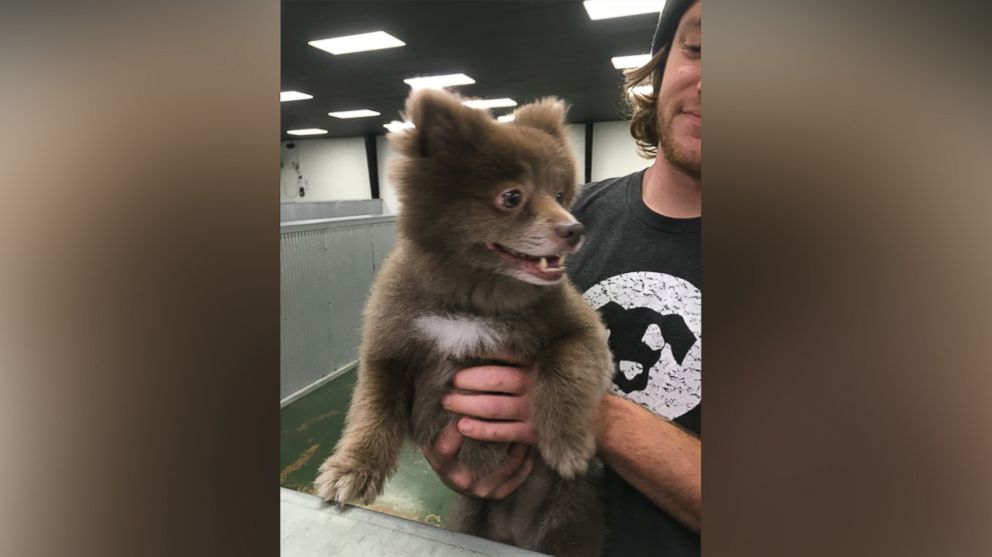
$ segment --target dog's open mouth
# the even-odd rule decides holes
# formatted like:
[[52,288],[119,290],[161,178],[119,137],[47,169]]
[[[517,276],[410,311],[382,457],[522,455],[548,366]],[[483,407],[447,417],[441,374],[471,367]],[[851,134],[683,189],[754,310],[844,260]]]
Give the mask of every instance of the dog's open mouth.
[[517,268],[535,277],[548,281],[556,281],[563,276],[565,255],[559,254],[537,256],[520,252],[493,242],[485,242],[486,247],[496,253],[505,261]]

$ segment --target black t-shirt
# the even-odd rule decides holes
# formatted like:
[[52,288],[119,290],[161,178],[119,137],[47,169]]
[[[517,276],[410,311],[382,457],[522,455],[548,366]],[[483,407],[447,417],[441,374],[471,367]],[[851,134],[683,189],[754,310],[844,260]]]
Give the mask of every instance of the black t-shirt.
[[[701,218],[675,219],[656,214],[644,204],[641,195],[644,170],[634,174],[585,185],[572,211],[586,227],[586,243],[568,264],[569,276],[586,300],[599,311],[610,332],[609,343],[615,359],[615,377],[610,391],[635,402],[701,436],[701,336],[700,233]],[[605,477],[606,501],[610,532],[603,555],[629,557],[650,556],[699,556],[700,537],[667,514],[607,467]]]

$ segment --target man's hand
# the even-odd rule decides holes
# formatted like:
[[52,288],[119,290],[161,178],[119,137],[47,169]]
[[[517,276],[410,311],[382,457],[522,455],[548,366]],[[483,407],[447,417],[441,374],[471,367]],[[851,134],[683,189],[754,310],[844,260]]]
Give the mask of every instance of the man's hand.
[[[537,444],[538,438],[531,421],[530,395],[536,371],[531,367],[521,365],[507,366],[486,365],[461,370],[453,378],[454,390],[443,397],[442,406],[451,412],[462,415],[456,422],[444,428],[431,448],[423,450],[425,457],[445,484],[463,494],[486,498],[502,499],[519,487],[532,471],[535,452],[531,447]],[[465,436],[483,441],[511,442],[506,459],[498,468],[485,477],[476,477],[458,463],[457,455]],[[518,363],[502,356],[501,360]]]
[[526,480],[533,468],[534,454],[526,444],[513,443],[508,450],[506,459],[493,471],[487,476],[477,477],[458,463],[457,454],[465,437],[456,429],[455,424],[449,424],[439,434],[433,447],[422,451],[427,460],[444,483],[450,488],[462,494],[483,498],[502,499],[509,495]]
[[464,416],[457,421],[458,429],[464,436],[483,441],[509,442],[537,445],[537,434],[532,424],[531,393],[536,373],[532,367],[516,367],[487,365],[460,370],[453,378],[454,391],[447,394],[442,398],[442,406],[447,410]]

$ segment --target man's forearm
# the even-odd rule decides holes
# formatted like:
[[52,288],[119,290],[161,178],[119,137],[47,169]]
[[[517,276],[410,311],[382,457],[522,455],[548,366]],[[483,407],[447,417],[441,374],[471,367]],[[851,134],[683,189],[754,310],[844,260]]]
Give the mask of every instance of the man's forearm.
[[599,457],[630,484],[661,508],[695,532],[699,532],[701,527],[701,441],[672,423],[658,417],[634,403],[613,395],[607,395],[602,401],[597,436],[597,449]]

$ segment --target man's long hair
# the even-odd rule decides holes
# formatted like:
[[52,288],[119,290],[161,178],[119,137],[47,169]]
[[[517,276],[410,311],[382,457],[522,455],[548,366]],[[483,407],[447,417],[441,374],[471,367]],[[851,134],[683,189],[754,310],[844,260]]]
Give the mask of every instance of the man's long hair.
[[[662,75],[667,58],[668,46],[659,49],[649,62],[639,68],[629,70],[625,72],[624,99],[631,111],[630,126],[630,132],[636,143],[639,154],[645,158],[656,158],[660,137],[660,131],[658,127],[658,100]],[[646,95],[633,92],[635,86],[651,84],[652,89],[650,93]]]

